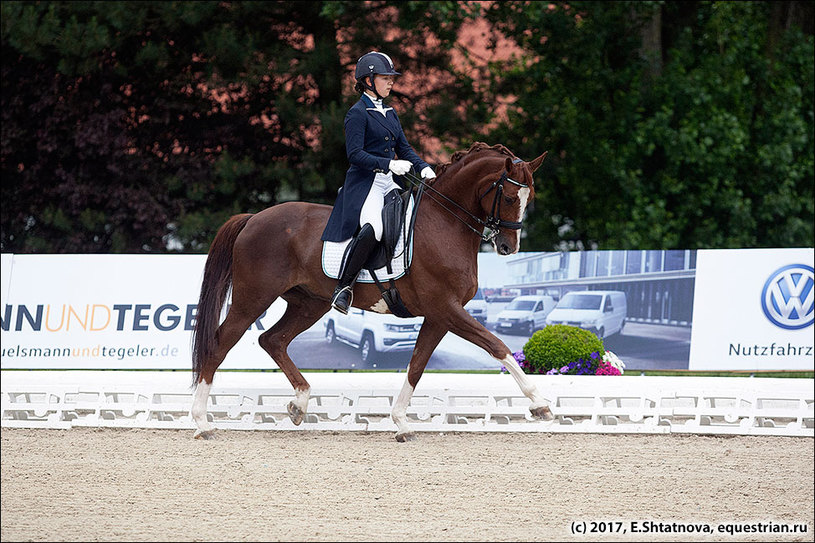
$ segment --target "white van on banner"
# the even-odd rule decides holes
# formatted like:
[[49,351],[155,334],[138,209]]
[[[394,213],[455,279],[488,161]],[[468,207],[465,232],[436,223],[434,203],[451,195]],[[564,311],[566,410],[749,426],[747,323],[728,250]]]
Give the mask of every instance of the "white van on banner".
[[703,250],[698,251],[689,370],[814,370],[815,366],[815,354],[813,350],[813,299],[813,248],[801,249]]

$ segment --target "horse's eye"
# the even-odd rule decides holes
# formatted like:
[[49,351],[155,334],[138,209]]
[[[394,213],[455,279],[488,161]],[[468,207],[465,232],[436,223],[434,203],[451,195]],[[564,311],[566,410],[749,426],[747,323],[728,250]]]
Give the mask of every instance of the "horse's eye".
[[505,196],[504,199],[506,204],[510,205],[514,203],[515,202],[515,198],[507,196]]

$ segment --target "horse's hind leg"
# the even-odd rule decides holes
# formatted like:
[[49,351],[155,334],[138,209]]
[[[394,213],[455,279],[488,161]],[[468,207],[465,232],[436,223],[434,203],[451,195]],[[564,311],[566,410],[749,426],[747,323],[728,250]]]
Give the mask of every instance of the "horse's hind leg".
[[303,420],[307,410],[310,393],[310,386],[300,371],[288,355],[287,350],[289,344],[295,337],[313,325],[330,308],[327,300],[312,297],[304,292],[294,290],[282,295],[288,305],[284,314],[272,328],[262,334],[259,338],[259,344],[274,360],[285,374],[295,391],[295,398],[288,406],[288,413],[293,423],[298,426]]
[[204,362],[197,385],[195,390],[191,412],[192,417],[198,427],[193,437],[201,439],[211,439],[214,435],[214,427],[207,419],[207,404],[215,372],[223,361],[229,351],[237,342],[260,314],[255,315],[242,313],[233,305],[226,318],[216,331],[217,346],[213,354]]

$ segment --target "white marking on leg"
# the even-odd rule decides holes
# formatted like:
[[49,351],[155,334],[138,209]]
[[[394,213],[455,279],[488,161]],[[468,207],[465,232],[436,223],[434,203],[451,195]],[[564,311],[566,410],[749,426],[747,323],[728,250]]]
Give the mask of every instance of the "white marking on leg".
[[369,310],[378,313],[382,314],[386,314],[390,312],[386,302],[381,298],[377,303],[370,307]]
[[208,399],[211,388],[211,384],[201,381],[198,384],[194,393],[194,398],[191,411],[191,415],[198,429],[195,435],[215,429],[209,422],[207,418],[207,409]]
[[301,390],[299,389],[295,389],[295,398],[293,401],[294,405],[298,407],[304,415],[307,411],[308,404],[310,396],[310,387]]
[[412,432],[407,420],[406,411],[412,397],[414,391],[414,387],[410,385],[407,377],[398,397],[394,404],[392,411],[392,419],[397,426],[397,434],[408,434]]
[[509,371],[518,384],[521,390],[532,402],[530,410],[549,406],[550,402],[542,396],[540,394],[537,389],[520,367],[511,353],[505,357],[501,362]]

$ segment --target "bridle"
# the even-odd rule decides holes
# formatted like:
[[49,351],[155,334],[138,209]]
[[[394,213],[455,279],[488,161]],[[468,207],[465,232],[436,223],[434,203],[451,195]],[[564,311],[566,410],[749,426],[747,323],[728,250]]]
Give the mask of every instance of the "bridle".
[[[528,188],[528,185],[510,178],[507,171],[503,171],[501,175],[479,198],[479,203],[494,190],[495,192],[489,214],[485,221],[470,212],[452,199],[441,193],[411,171],[403,176],[414,185],[419,187],[420,191],[426,189],[445,200],[460,210],[472,220],[481,226],[481,231],[475,228],[443,203],[429,193],[427,195],[449,213],[464,224],[485,242],[491,242],[500,232],[500,228],[515,230],[521,230],[522,222],[507,221],[500,218],[501,204],[505,181],[521,188]],[[512,163],[521,163],[521,159],[515,158]],[[488,228],[491,232],[487,235],[483,228]]]

